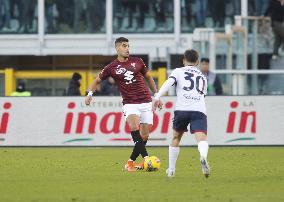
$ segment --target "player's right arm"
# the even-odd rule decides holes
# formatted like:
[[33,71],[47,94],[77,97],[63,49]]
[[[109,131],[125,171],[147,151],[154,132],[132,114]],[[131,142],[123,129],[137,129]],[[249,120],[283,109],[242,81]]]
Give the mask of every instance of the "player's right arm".
[[86,105],[90,105],[90,104],[92,100],[92,96],[96,90],[98,85],[102,82],[102,81],[98,75],[92,83],[89,91],[85,99],[85,103]]
[[85,103],[86,105],[90,105],[91,101],[92,101],[92,97],[96,90],[98,85],[101,84],[102,80],[104,80],[110,76],[111,76],[110,73],[110,67],[109,65],[105,67],[99,74],[92,83],[88,93],[85,99]]
[[155,95],[153,103],[153,111],[155,111],[157,109],[158,105],[158,101],[163,94],[165,94],[171,87],[172,86],[175,84],[176,84],[177,80],[177,75],[175,70],[174,70],[171,75],[163,84],[159,91]]

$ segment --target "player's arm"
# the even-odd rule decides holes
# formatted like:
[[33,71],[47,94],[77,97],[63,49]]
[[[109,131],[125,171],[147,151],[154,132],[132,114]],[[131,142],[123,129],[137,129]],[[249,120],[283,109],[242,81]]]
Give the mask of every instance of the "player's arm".
[[95,93],[96,89],[97,91],[98,85],[100,85],[102,81],[98,75],[92,83],[90,88],[88,89],[90,90],[89,93],[90,95],[94,93]]
[[96,90],[98,85],[101,84],[102,80],[104,80],[110,76],[111,76],[110,73],[110,66],[106,66],[99,74],[92,83],[90,88],[90,92],[89,90],[88,94],[85,99],[85,104],[88,105],[89,105],[92,99],[92,96]]
[[173,77],[169,77],[163,84],[159,91],[155,95],[153,103],[153,110],[154,112],[157,108],[159,104],[159,99],[160,101],[161,96],[167,92],[168,92],[168,91],[171,87],[172,86],[176,83],[176,79]]
[[151,77],[149,70],[144,76],[150,88],[154,95],[155,94],[158,92],[156,85],[152,76]]
[[163,84],[159,91],[158,92],[155,96],[155,98],[154,96],[155,100],[161,99],[159,98],[162,97],[164,93],[165,95],[166,91],[167,93],[168,91],[171,87],[172,86],[175,84],[175,79],[171,77],[169,77]]
[[[154,94],[154,96],[156,95],[157,91],[158,91],[155,83],[152,76],[151,76],[149,71],[148,70],[148,69],[142,59],[140,59],[140,60],[142,67],[141,72],[144,76],[145,79],[149,86],[149,87]],[[163,104],[161,100],[158,100],[157,107],[160,109],[162,109]]]
[[147,67],[141,58],[138,61],[142,67],[140,71],[144,77],[147,82],[149,86],[149,87],[153,93],[153,94],[157,93],[157,88],[155,83],[151,75],[150,76],[150,72],[149,72]]
[[85,103],[86,105],[90,105],[90,103],[92,99],[92,97],[96,90],[98,85],[100,85],[102,81],[99,76],[97,76],[92,83],[88,93],[85,99]]

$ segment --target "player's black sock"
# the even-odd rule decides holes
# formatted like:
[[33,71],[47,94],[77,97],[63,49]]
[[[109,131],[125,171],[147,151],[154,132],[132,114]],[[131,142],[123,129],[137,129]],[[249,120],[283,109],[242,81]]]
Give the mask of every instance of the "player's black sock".
[[137,131],[132,131],[131,133],[133,141],[134,141],[135,145],[133,149],[132,153],[130,157],[131,160],[135,161],[140,154],[141,152],[142,157],[148,156],[148,154],[143,141],[141,136],[139,130],[135,130]]
[[132,160],[135,161],[140,154],[140,150],[138,146],[137,145],[136,143],[130,156],[131,161]]
[[[144,141],[143,142],[143,143],[145,147],[146,150],[147,141],[148,140]],[[142,153],[141,156],[142,154],[143,159],[145,156],[143,157]],[[147,155],[146,156],[148,156],[148,152]],[[147,150],[146,151],[147,153]]]

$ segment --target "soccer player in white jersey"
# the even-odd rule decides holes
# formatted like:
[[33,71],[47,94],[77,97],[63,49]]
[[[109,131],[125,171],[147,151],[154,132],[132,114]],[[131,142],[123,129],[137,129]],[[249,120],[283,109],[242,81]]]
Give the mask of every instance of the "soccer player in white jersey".
[[209,147],[207,140],[207,120],[205,102],[205,96],[207,92],[207,82],[206,78],[198,68],[199,58],[197,51],[193,50],[186,50],[184,54],[183,63],[185,67],[178,68],[172,71],[172,73],[162,86],[158,93],[155,96],[153,104],[153,110],[155,111],[158,106],[160,97],[169,90],[171,86],[175,85],[177,96],[176,104],[174,113],[173,128],[173,136],[171,144],[169,147],[169,167],[167,170],[168,177],[174,177],[176,168],[176,163],[180,150],[179,145],[184,132],[187,132],[188,125],[190,124],[190,130],[191,134],[194,134],[198,144],[198,148],[200,155],[200,159],[202,171],[206,178],[210,173],[210,169],[207,160],[207,156]]

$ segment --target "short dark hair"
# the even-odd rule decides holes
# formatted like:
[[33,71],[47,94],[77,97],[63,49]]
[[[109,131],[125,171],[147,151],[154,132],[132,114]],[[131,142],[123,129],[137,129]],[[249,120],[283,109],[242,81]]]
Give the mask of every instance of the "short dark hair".
[[82,79],[82,77],[80,73],[76,72],[74,74],[73,72],[72,79],[72,80],[76,81],[80,81],[78,80]]
[[120,37],[116,39],[115,42],[115,46],[119,43],[125,42],[129,42],[130,41],[126,38],[124,37]]
[[185,59],[189,62],[194,63],[198,61],[199,57],[199,56],[198,52],[192,49],[188,49],[190,50],[186,50],[184,54],[184,59]]
[[210,62],[209,58],[203,58],[202,57],[201,62],[205,62],[209,63]]

